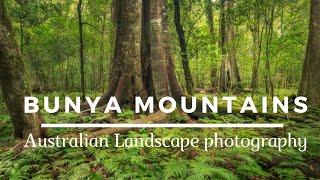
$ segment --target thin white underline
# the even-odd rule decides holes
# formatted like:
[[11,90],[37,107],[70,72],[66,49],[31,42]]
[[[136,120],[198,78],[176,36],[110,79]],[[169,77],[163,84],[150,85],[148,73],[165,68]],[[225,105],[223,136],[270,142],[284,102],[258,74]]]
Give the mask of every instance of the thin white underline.
[[43,128],[282,128],[285,126],[282,124],[266,124],[262,123],[260,124],[41,124],[42,129]]

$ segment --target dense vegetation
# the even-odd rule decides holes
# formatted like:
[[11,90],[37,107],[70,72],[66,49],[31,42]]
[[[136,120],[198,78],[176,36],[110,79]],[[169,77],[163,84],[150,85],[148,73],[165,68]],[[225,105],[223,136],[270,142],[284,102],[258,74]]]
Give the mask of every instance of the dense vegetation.
[[[316,0],[269,0],[192,0],[188,1],[172,0],[129,0],[71,0],[61,1],[35,0],[31,1],[19,0],[0,0],[0,85],[2,90],[0,94],[0,179],[163,179],[293,179],[320,178],[319,128],[320,82],[319,66],[320,28],[320,3]],[[254,153],[247,148],[216,148],[207,152],[199,148],[189,148],[184,152],[174,148],[36,148],[24,149],[22,145],[27,134],[31,132],[38,137],[76,134],[80,132],[93,132],[97,129],[46,129],[39,129],[40,122],[55,123],[133,123],[138,119],[149,115],[135,115],[131,108],[133,96],[154,96],[158,101],[161,97],[170,95],[176,99],[185,94],[194,96],[233,95],[240,97],[234,106],[238,107],[244,96],[252,96],[260,107],[260,96],[290,96],[290,101],[298,95],[309,97],[309,113],[291,119],[291,113],[285,118],[261,116],[250,117],[236,113],[232,114],[188,115],[181,113],[173,113],[169,115],[169,123],[249,123],[258,122],[285,123],[284,129],[187,129],[143,129],[128,132],[124,137],[146,137],[149,131],[160,137],[206,137],[216,133],[224,137],[237,136],[244,137],[284,137],[289,131],[294,137],[308,137],[308,150],[303,153],[291,148],[286,148],[282,151],[266,148]],[[125,109],[122,114],[105,114],[101,112],[94,114],[59,113],[49,114],[43,111],[38,114],[27,115],[23,113],[23,97],[31,94],[43,100],[43,96],[68,96],[95,97],[101,95],[103,100],[115,95]],[[81,110],[86,110],[88,105],[84,102]],[[106,105],[101,101],[98,106]]]
[[[34,1],[23,4],[13,2],[7,3],[10,8],[10,15],[14,26],[21,51],[29,68],[30,83],[34,91],[44,92],[55,91],[72,92],[80,89],[80,81],[78,27],[76,8],[77,3],[72,1],[57,2],[45,1]],[[297,1],[275,1],[272,41],[270,43],[270,64],[272,79],[276,88],[297,88],[300,80],[308,33],[309,1],[305,0]],[[196,88],[212,87],[210,75],[213,67],[219,68],[221,53],[218,43],[220,38],[219,31],[219,12],[220,6],[218,1],[211,3],[213,16],[213,31],[207,23],[205,3],[199,0],[193,1],[181,1],[181,19],[187,44],[190,68]],[[82,13],[84,25],[83,24],[85,51],[85,81],[87,91],[103,93],[107,87],[110,60],[113,56],[113,31],[111,13],[111,1],[105,0],[85,1]],[[259,38],[262,38],[258,76],[260,88],[264,87],[263,77],[266,55],[266,38],[264,14],[271,2],[238,1],[236,6],[229,12],[236,29],[235,36],[231,43],[236,45],[237,60],[243,87],[250,87],[253,63],[253,40],[252,33],[255,23],[253,17],[254,13],[259,13]],[[175,32],[173,2],[169,1],[169,16],[170,30],[178,80],[184,89],[184,78],[177,33]]]

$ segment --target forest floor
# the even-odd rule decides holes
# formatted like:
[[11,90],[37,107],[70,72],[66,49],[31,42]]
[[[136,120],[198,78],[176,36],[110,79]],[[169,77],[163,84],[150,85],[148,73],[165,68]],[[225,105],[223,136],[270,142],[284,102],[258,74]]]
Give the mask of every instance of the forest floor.
[[[0,179],[31,179],[134,179],[206,179],[216,177],[213,179],[291,179],[320,178],[320,154],[319,150],[320,144],[320,122],[311,120],[300,122],[283,119],[270,119],[258,118],[258,123],[285,123],[284,129],[260,129],[232,128],[224,129],[220,128],[208,129],[177,129],[173,128],[141,129],[137,131],[130,131],[125,137],[146,137],[148,133],[152,132],[158,137],[210,137],[216,132],[222,137],[231,137],[236,136],[249,138],[258,137],[285,137],[289,132],[295,137],[304,137],[308,139],[307,152],[301,152],[293,148],[285,148],[281,151],[270,148],[262,148],[259,152],[254,152],[249,148],[213,148],[206,151],[201,148],[188,148],[182,153],[179,148],[148,148],[144,147],[127,149],[110,147],[106,148],[32,148],[16,153],[13,147],[20,142],[13,139],[11,135],[12,129],[9,117],[5,111],[4,103],[0,103]],[[79,114],[71,113],[48,114],[42,111],[46,123],[75,123],[106,122],[106,114],[99,113],[79,118]],[[222,115],[216,114],[210,118],[197,119],[202,123],[248,123],[257,121],[238,114]],[[118,122],[133,122],[136,116],[130,109],[114,118]],[[47,129],[50,137],[72,132],[86,132],[85,129],[55,129]],[[170,116],[170,121],[176,123],[185,123],[185,118],[178,115]],[[279,94],[280,97],[290,92],[284,91]],[[53,94],[49,96],[62,96],[62,94]],[[319,113],[315,112],[315,116],[319,117]],[[242,94],[243,98],[249,94]]]

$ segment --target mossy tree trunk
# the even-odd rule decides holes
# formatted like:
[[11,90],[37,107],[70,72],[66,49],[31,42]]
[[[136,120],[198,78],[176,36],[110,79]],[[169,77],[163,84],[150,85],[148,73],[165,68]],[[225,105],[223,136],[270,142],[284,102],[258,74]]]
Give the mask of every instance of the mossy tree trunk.
[[[252,9],[252,21],[250,26],[250,30],[252,35],[252,58],[253,62],[252,66],[251,85],[250,85],[252,89],[252,95],[253,95],[258,87],[259,83],[259,68],[261,56],[261,52],[262,48],[261,49],[263,35],[264,29],[265,26],[260,24],[261,18],[261,13],[260,11],[256,9]],[[259,7],[259,2],[258,2],[255,0],[254,2],[254,6]]]
[[231,87],[232,89],[241,90],[243,89],[242,84],[242,82],[239,69],[238,67],[237,58],[237,54],[236,35],[236,29],[234,21],[231,16],[232,16],[231,13],[228,12],[231,11],[234,9],[234,1],[231,0],[227,2],[227,7],[228,11],[227,18],[228,40],[228,54],[229,58],[228,59],[230,64],[231,74]]
[[220,91],[225,92],[234,89],[238,90],[242,90],[242,83],[240,74],[239,69],[237,63],[236,50],[237,50],[235,38],[235,29],[233,20],[231,17],[230,11],[234,8],[234,2],[232,1],[221,0],[220,21],[220,25],[221,41],[220,45],[222,50],[222,60],[220,70]]
[[300,83],[299,94],[308,98],[309,103],[318,106],[320,105],[320,92],[319,94],[320,88],[320,73],[319,69],[320,65],[320,22],[320,1],[316,0],[311,0],[311,7],[309,27],[309,36],[308,40],[306,53],[303,68],[301,81]]
[[42,117],[38,114],[24,114],[24,96],[30,96],[31,92],[28,86],[26,78],[25,70],[25,66],[19,49],[17,44],[10,20],[6,12],[4,0],[0,0],[0,83],[4,101],[11,119],[13,127],[13,135],[18,138],[24,138],[28,137],[29,133],[32,133],[34,137],[41,137],[45,136],[45,131],[41,127]]
[[[210,34],[212,39],[211,38],[212,42],[210,42],[214,45],[216,45],[216,38],[214,22],[213,8],[213,4],[212,0],[204,0],[204,4],[206,13],[207,26],[208,24]],[[218,64],[216,61],[214,56],[213,55],[212,59],[210,75],[210,79],[211,85],[212,87],[216,88],[218,84],[217,70],[218,70],[217,65]]]
[[188,94],[192,95],[194,90],[194,84],[192,76],[189,65],[189,60],[188,56],[187,43],[185,37],[185,33],[181,22],[180,4],[180,0],[174,0],[174,21],[176,29],[178,36],[180,48],[181,53],[180,51],[182,61],[182,65],[184,73],[186,88]]
[[227,92],[229,90],[230,86],[230,70],[228,61],[227,56],[226,44],[227,42],[227,33],[226,16],[227,4],[225,0],[221,0],[220,3],[220,38],[221,36],[220,42],[221,52],[222,58],[220,68],[219,90],[219,91],[223,92]]
[[265,15],[266,39],[266,44],[265,49],[266,47],[265,54],[266,58],[265,63],[265,70],[264,74],[265,82],[265,89],[267,94],[272,97],[274,96],[274,85],[272,81],[271,68],[270,62],[271,56],[271,45],[273,37],[273,31],[275,11],[275,1],[271,1],[270,4],[271,5],[267,7],[265,11]]

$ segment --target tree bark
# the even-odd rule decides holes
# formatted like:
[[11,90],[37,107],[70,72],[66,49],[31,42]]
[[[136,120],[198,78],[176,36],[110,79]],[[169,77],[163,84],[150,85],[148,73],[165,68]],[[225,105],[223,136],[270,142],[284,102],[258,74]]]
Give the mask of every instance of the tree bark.
[[181,23],[180,16],[180,0],[174,0],[174,21],[176,29],[178,36],[180,48],[180,52],[182,60],[182,64],[185,78],[186,88],[188,94],[192,95],[194,90],[194,84],[191,73],[189,65],[188,53],[187,48],[187,43],[186,41],[183,27]]
[[176,76],[174,62],[171,47],[171,41],[169,28],[168,11],[167,13],[168,5],[166,0],[164,0],[164,4],[162,14],[162,25],[163,41],[166,61],[167,65],[167,69],[169,84],[172,97],[179,101],[180,97],[184,95],[184,93],[179,84]]
[[150,40],[151,66],[152,70],[153,82],[155,93],[156,99],[159,99],[165,96],[169,96],[171,95],[169,87],[169,83],[167,71],[166,67],[167,67],[165,58],[165,54],[163,41],[162,26],[162,13],[163,7],[164,5],[163,0],[152,0],[154,1],[150,1],[150,6],[151,10],[150,15],[150,34],[151,32]]
[[[99,54],[100,52],[99,57],[99,91],[104,92],[105,77],[104,76],[104,69],[105,53],[105,38],[107,31],[107,23],[106,23],[108,11],[107,8],[106,8],[103,15],[101,27],[101,39],[99,49],[100,47]],[[108,3],[107,1],[106,3]]]
[[240,74],[237,63],[236,52],[235,31],[234,24],[232,19],[230,11],[234,8],[234,2],[232,1],[220,0],[220,28],[221,40],[220,45],[222,54],[222,58],[220,70],[220,78],[219,89],[221,92],[225,92],[234,89],[238,90],[242,90],[242,84]]
[[310,104],[315,105],[319,108],[320,102],[320,92],[319,94],[320,86],[320,73],[319,69],[320,65],[320,22],[320,2],[317,0],[311,0],[310,20],[309,25],[309,34],[306,53],[303,67],[302,76],[301,80],[298,94],[307,97]]
[[119,73],[120,80],[116,83],[117,87],[114,90],[114,94],[120,101],[125,102],[132,102],[133,97],[138,96],[146,97],[146,93],[144,85],[142,81],[141,51],[141,38],[142,6],[142,0],[128,1],[122,0],[120,8],[120,23],[118,26],[116,37],[118,38],[117,44],[116,46],[118,50],[115,57],[115,63],[112,67],[115,69],[115,73]]
[[227,4],[225,0],[221,0],[220,3],[220,36],[221,38],[220,43],[222,59],[221,61],[220,70],[219,90],[219,91],[223,92],[227,92],[229,90],[230,86],[229,82],[230,80],[230,72],[229,65],[227,57],[226,42],[227,44],[227,33],[226,20],[226,16]]
[[[260,27],[260,17],[261,19],[260,13],[258,10],[254,9],[252,11],[252,24],[250,25],[250,29],[252,36],[252,55],[253,63],[252,68],[251,85],[250,85],[252,89],[252,94],[253,96],[255,92],[258,87],[259,81],[259,68],[261,56],[261,52],[262,38],[264,30],[264,26]],[[256,1],[255,0],[253,5],[257,7],[259,6],[259,2]]]
[[212,0],[204,0],[205,6],[206,16],[207,22],[209,29],[210,34],[212,39],[212,42],[214,45],[216,40],[215,37],[214,23],[213,18],[213,10],[212,6],[213,6]]
[[24,114],[24,96],[30,96],[31,92],[28,86],[25,71],[25,66],[19,49],[17,44],[10,20],[6,12],[4,0],[0,0],[0,84],[4,101],[5,103],[11,119],[13,127],[13,135],[18,138],[27,138],[30,132],[35,137],[45,137],[45,131],[40,127],[43,120],[41,116],[37,113],[31,114]]
[[[213,46],[214,45],[216,44],[216,38],[214,26],[214,21],[213,10],[212,6],[213,6],[212,0],[204,0],[204,2],[206,13],[207,24],[208,24],[210,34],[211,36]],[[217,61],[216,63],[214,57],[212,57],[212,61],[210,74],[211,86],[213,87],[217,87],[217,79],[218,81],[217,72]]]
[[271,51],[270,46],[272,42],[273,32],[274,14],[275,7],[274,2],[273,0],[272,3],[270,10],[268,7],[266,10],[265,16],[266,36],[266,49],[265,54],[266,52],[265,71],[265,83],[266,93],[272,97],[274,96],[274,86],[272,80],[270,64],[270,55]]
[[82,93],[81,97],[82,101],[85,101],[85,95],[86,97],[85,88],[85,80],[84,63],[84,49],[83,32],[83,21],[82,17],[83,1],[81,0],[78,1],[77,10],[78,19],[79,37],[79,48],[80,66],[80,79],[81,93]]
[[234,7],[234,1],[232,0],[228,1],[227,2],[227,11],[228,9],[227,18],[227,23],[226,21],[227,27],[227,47],[228,59],[230,67],[229,66],[230,72],[230,88],[232,89],[241,90],[243,89],[242,84],[242,82],[238,66],[237,61],[237,55],[236,57],[237,51],[236,43],[235,30],[235,26],[232,18],[232,14],[230,12]]
[[143,69],[143,81],[147,91],[148,95],[154,95],[153,80],[150,55],[151,55],[150,48],[150,1],[148,0],[143,0],[142,11],[143,11],[142,20],[142,32],[141,51],[141,61]]
[[[155,96],[156,101],[165,96],[172,96],[178,101],[183,94],[176,78],[170,44],[170,33],[168,28],[167,5],[167,1],[157,0],[152,1],[144,0],[134,0],[130,1],[122,0],[113,1],[113,15],[115,30],[115,40],[114,57],[111,62],[111,70],[108,91],[102,97],[97,107],[104,106],[107,100],[112,96],[116,96],[120,104],[132,104],[135,96],[140,96],[145,99],[148,96]],[[84,103],[81,110],[85,110],[89,108],[88,103]]]

